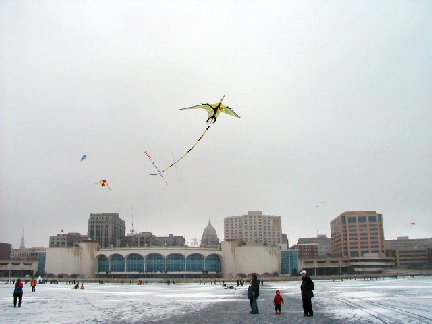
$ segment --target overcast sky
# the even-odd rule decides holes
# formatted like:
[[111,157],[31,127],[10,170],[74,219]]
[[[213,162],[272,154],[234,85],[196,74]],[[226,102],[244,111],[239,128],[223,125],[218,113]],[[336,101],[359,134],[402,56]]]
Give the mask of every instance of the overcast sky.
[[[26,246],[48,246],[49,236],[64,231],[86,233],[89,213],[118,212],[130,231],[133,205],[135,231],[149,231],[157,235],[184,235],[188,241],[200,237],[210,218],[219,236],[223,240],[223,219],[228,216],[241,216],[254,209],[282,217],[282,229],[293,245],[299,237],[314,237],[317,233],[330,235],[330,221],[346,210],[371,210],[383,214],[385,239],[408,235],[412,238],[432,237],[432,22],[430,1],[180,1],[36,1],[3,0],[0,4],[0,241],[19,247],[23,228]],[[155,170],[144,154],[146,149],[160,168],[166,167],[193,145],[206,128],[206,110],[178,110],[198,103],[217,103],[224,94],[224,100],[241,118],[222,114],[194,150],[165,174],[168,186],[160,178],[148,175]],[[102,179],[109,181],[112,191],[94,184]],[[88,159],[79,161],[84,153]]]

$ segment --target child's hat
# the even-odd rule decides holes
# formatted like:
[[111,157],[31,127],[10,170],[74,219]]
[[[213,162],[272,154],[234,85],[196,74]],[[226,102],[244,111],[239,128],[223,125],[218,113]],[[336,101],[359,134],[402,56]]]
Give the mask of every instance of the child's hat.
[[276,290],[276,294],[279,294],[280,292],[280,290]]

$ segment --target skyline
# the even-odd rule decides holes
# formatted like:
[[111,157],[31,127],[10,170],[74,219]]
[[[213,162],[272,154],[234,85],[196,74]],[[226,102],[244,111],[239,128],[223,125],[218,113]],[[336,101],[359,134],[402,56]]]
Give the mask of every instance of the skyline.
[[[138,234],[142,232],[149,232],[158,237],[167,236],[171,234],[175,236],[184,236],[177,233],[172,233],[156,234],[150,230],[140,230],[133,227],[134,230],[133,233],[131,232],[132,226],[128,227],[126,223],[125,236],[132,234]],[[289,238],[289,233],[284,232],[282,227],[282,234],[287,234],[289,246],[290,247],[298,243],[298,238],[314,238],[320,235],[326,234],[327,238],[331,238],[331,234],[329,235],[326,233],[317,232],[315,236],[299,236],[296,241],[297,242],[292,242]],[[198,245],[201,241],[201,237],[208,223],[203,229],[201,234],[193,236],[186,240],[186,245],[191,246],[194,244],[194,240],[197,239]],[[397,237],[403,237],[407,236],[411,239],[421,239],[419,237],[413,238],[408,234],[413,231],[408,230],[406,234],[401,234],[394,238],[387,238],[385,234],[385,222],[383,222],[384,234],[385,240],[390,240],[397,239]],[[75,232],[67,232],[62,229],[57,233],[49,235],[52,236],[56,236],[59,234],[64,234],[73,233]],[[217,228],[216,231],[217,235],[220,241],[225,240],[224,236],[219,236]],[[21,235],[23,235],[20,239],[20,246],[22,243],[24,238],[25,243],[24,229]],[[36,246],[31,246],[34,247],[49,247],[49,243],[44,245]],[[88,230],[85,232],[76,232],[82,235],[88,235]],[[262,216],[279,216],[277,215],[268,215],[263,212]],[[243,216],[247,215],[249,211],[245,214],[241,215],[230,215],[233,216]],[[120,216],[118,217],[126,222],[127,221]],[[222,235],[224,235],[224,229],[221,230]],[[361,212],[372,212],[370,211],[358,211]],[[0,242],[3,243],[7,243],[12,244],[9,242]],[[411,227],[416,224],[411,224],[410,223]],[[27,245],[26,248],[32,248]],[[429,237],[421,237],[422,238],[431,238]],[[352,211],[344,211],[347,212],[354,212]],[[209,220],[211,224],[211,219],[209,219]],[[49,236],[47,241],[49,242]],[[13,248],[17,248],[12,245]],[[281,215],[281,219],[283,218]],[[329,227],[330,229],[330,222]]]
[[[182,0],[170,4],[128,0],[31,2],[6,0],[0,3],[0,241],[19,244],[22,228],[26,234],[26,246],[46,245],[47,238],[63,229],[68,232],[84,232],[90,213],[118,212],[130,227],[131,205],[134,209],[134,227],[152,231],[156,236],[174,232],[189,240],[200,234],[209,220],[220,234],[224,217],[241,215],[249,210],[262,210],[265,214],[282,216],[282,228],[292,243],[301,236],[312,237],[318,233],[329,234],[329,220],[348,210],[375,210],[384,216],[386,239],[408,234],[411,238],[431,237],[432,221],[432,91],[432,19],[432,3],[428,1],[401,1],[309,3],[302,1],[243,1],[229,2]],[[161,170],[183,155],[197,140],[206,128],[207,113],[203,109],[179,110],[196,104],[217,102],[225,95],[224,104],[232,108],[241,118],[221,114],[192,152],[163,174],[168,185],[158,176],[149,176],[156,171],[144,153],[148,152]],[[95,183],[106,179],[111,190]]]

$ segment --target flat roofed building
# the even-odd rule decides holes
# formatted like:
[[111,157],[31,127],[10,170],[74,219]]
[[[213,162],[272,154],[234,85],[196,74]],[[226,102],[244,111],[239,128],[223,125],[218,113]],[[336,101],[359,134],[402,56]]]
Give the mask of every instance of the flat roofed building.
[[95,214],[91,213],[88,222],[88,236],[93,240],[99,242],[99,245],[104,248],[113,246],[114,247],[120,247],[124,237],[125,237],[125,221],[120,218],[118,213],[97,213]]
[[418,239],[410,239],[407,237],[399,237],[395,240],[385,240],[385,246],[387,255],[395,258],[397,268],[416,269],[432,269],[432,238]]
[[332,255],[336,257],[346,257],[350,258],[355,257],[360,257],[367,253],[376,253],[381,256],[385,255],[383,223],[383,216],[375,211],[346,211],[331,221]]
[[329,256],[331,255],[332,247],[332,239],[327,237],[326,234],[318,234],[317,237],[307,238],[299,238],[298,240],[298,244],[309,244],[316,243],[318,248],[318,257]]
[[49,243],[49,247],[69,247],[73,246],[73,244],[81,242],[89,239],[88,235],[83,235],[79,233],[74,232],[70,232],[68,233],[61,233],[54,236],[50,236]]
[[282,241],[281,216],[277,216],[263,215],[262,211],[248,211],[248,215],[226,217],[224,220],[224,236],[225,240],[239,240],[243,243],[249,245],[253,245],[257,244],[273,246],[281,246]]

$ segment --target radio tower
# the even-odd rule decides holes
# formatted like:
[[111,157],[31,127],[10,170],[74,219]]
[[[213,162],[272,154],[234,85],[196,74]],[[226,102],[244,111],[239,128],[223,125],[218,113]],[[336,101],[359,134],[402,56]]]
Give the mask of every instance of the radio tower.
[[134,232],[133,222],[134,210],[132,205],[131,210],[131,214],[132,212],[131,219],[131,228],[130,232],[132,236],[133,235],[135,231]]

